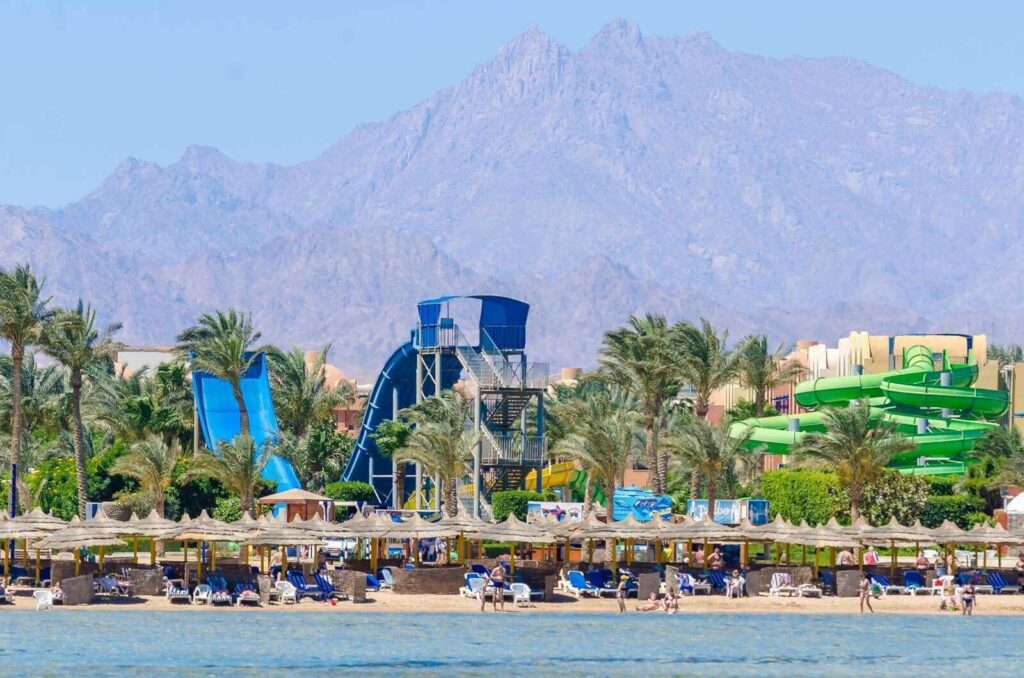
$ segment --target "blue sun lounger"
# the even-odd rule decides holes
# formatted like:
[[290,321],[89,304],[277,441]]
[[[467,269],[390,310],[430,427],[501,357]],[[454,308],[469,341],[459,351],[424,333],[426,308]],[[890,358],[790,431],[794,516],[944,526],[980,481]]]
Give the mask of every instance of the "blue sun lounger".
[[988,584],[992,587],[993,591],[998,594],[1009,593],[1020,593],[1020,586],[1011,585],[1007,582],[1001,573],[997,571],[993,571],[987,575]]
[[315,600],[322,600],[323,594],[318,587],[309,585],[304,576],[298,572],[292,571],[287,572],[287,580],[296,588],[297,601],[299,601],[304,597],[309,597]]
[[567,583],[565,586],[566,590],[577,597],[584,595],[590,595],[596,597],[600,595],[600,590],[587,582],[582,572],[578,570],[572,570],[567,573]]

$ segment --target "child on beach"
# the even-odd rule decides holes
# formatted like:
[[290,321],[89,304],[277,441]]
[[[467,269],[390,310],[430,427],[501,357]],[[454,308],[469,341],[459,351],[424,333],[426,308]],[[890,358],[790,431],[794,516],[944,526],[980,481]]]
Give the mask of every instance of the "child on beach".
[[678,613],[678,599],[670,590],[666,595],[662,603],[664,611],[669,614],[674,614]]

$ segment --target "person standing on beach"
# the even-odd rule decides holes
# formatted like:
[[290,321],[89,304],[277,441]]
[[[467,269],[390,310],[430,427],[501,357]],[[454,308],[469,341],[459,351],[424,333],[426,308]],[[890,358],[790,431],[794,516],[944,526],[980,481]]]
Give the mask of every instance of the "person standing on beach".
[[628,576],[622,575],[616,589],[616,597],[618,604],[620,614],[626,614],[626,608],[625,599],[628,580]]
[[270,562],[270,572],[272,581],[278,581],[280,578],[282,567],[282,562],[280,550],[275,549],[272,554]]
[[874,613],[870,600],[871,581],[869,576],[865,573],[860,581],[859,590],[859,595],[860,613],[863,614],[865,603],[872,614]]
[[838,565],[843,566],[853,566],[853,554],[849,549],[845,548],[839,553],[838,560]]
[[[494,611],[498,611],[499,601],[501,607],[501,611],[504,612],[504,594],[505,572],[504,568],[499,561],[487,576],[492,589]],[[481,594],[481,611],[484,611],[486,598],[482,591]]]
[[960,595],[962,608],[962,616],[972,616],[975,599],[975,589],[974,578],[972,577],[963,588]]

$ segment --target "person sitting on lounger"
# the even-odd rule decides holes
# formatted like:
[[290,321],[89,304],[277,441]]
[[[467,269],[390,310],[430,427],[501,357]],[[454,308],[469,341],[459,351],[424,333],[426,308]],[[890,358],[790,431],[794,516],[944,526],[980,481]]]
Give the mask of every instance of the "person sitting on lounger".
[[64,599],[64,593],[60,582],[58,581],[52,586],[51,591],[52,597],[54,604],[62,604]]
[[708,559],[708,565],[711,570],[720,571],[724,566],[724,559],[719,548],[717,546],[710,555]]
[[929,569],[929,564],[928,560],[924,555],[923,551],[919,551],[915,563],[915,567],[918,572],[923,573]]
[[660,605],[657,599],[656,594],[651,592],[646,602],[642,605],[638,605],[635,609],[639,612],[654,611],[659,609]]
[[742,598],[745,587],[745,578],[740,574],[739,570],[734,569],[727,581],[727,587],[726,594],[727,598]]

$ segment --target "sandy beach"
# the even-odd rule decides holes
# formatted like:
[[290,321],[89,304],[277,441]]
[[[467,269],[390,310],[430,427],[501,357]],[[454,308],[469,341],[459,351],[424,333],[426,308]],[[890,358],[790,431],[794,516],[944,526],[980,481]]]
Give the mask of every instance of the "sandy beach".
[[[104,610],[127,610],[164,611],[202,614],[211,610],[229,611],[241,614],[266,614],[300,612],[315,612],[336,614],[378,612],[479,612],[479,604],[476,600],[450,595],[399,595],[385,591],[368,595],[368,602],[357,604],[342,600],[335,605],[305,599],[300,603],[292,605],[275,604],[258,608],[173,604],[163,597],[98,597],[92,605],[57,607],[57,611]],[[680,614],[726,613],[859,614],[858,599],[829,597],[821,599],[760,596],[735,600],[719,595],[683,596],[680,605]],[[529,607],[515,607],[506,600],[505,612],[511,614],[562,613],[617,613],[617,602],[611,598],[595,599],[556,595],[555,601],[534,603]],[[939,611],[939,596],[922,596],[893,595],[871,600],[877,614],[948,615],[953,613]],[[978,595],[975,610],[975,615],[1024,615],[1024,595]],[[15,590],[14,606],[0,606],[0,612],[36,610],[30,589]],[[629,599],[627,609],[630,614],[665,614],[661,612],[636,613],[637,600]],[[492,614],[492,605],[488,601],[486,614]]]

